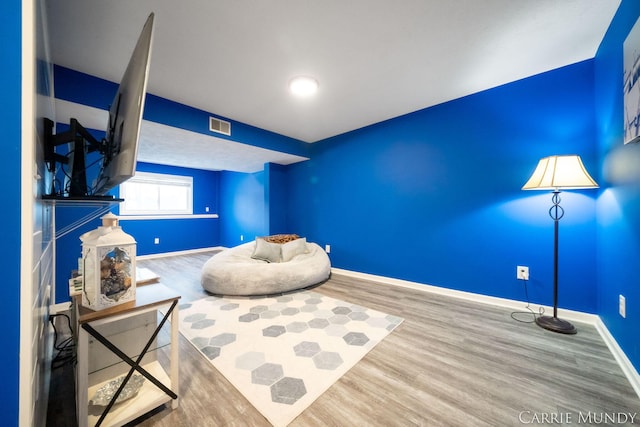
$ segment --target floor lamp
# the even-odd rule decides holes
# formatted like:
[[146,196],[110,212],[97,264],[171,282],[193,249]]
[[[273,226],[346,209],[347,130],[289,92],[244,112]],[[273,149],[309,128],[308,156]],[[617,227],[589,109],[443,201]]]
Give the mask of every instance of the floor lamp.
[[541,159],[532,175],[522,188],[524,190],[553,190],[552,206],[549,210],[549,214],[554,222],[554,295],[553,316],[540,316],[536,318],[536,323],[541,327],[555,332],[574,335],[577,331],[574,325],[557,317],[558,297],[558,242],[559,220],[564,216],[564,211],[560,204],[560,193],[562,189],[578,189],[597,188],[598,184],[591,178],[578,155],[548,156]]

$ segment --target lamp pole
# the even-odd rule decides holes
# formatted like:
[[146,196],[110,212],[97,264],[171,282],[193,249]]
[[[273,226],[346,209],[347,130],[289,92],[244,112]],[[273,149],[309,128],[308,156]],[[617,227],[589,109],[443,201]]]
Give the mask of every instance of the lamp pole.
[[552,199],[553,205],[548,212],[554,221],[554,298],[553,317],[557,319],[558,293],[558,270],[559,248],[559,221],[564,215],[564,211],[560,204],[561,199],[560,196],[560,192],[557,188],[553,193]]
[[560,195],[560,191],[557,187],[553,192],[552,201],[553,205],[549,210],[549,214],[554,222],[554,288],[553,311],[553,317],[549,316],[540,316],[536,318],[536,323],[541,327],[545,329],[560,333],[569,334],[573,334],[577,333],[577,329],[570,322],[558,318],[557,314],[558,302],[558,276],[559,242],[559,221],[564,215],[564,210],[560,205],[561,200]]

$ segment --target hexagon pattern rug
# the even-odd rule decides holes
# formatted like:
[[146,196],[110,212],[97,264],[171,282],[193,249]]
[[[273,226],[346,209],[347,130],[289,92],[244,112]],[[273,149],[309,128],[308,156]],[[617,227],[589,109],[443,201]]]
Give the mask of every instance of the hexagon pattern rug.
[[180,306],[180,332],[275,426],[286,426],[402,322],[401,318],[325,296],[313,291],[304,290],[275,296],[261,297],[223,297],[211,296]]

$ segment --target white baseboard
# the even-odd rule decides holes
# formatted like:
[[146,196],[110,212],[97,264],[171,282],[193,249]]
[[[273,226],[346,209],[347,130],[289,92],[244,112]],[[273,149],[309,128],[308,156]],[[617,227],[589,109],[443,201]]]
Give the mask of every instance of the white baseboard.
[[[436,294],[513,309],[520,310],[526,306],[526,302],[489,296],[468,292],[450,289],[398,279],[347,270],[332,268],[332,272],[339,274],[380,283],[407,288],[424,292]],[[558,309],[559,316],[568,320],[590,324],[594,326],[613,355],[638,396],[640,398],[640,375],[609,331],[604,323],[598,315],[571,310]],[[546,306],[541,306],[545,313],[551,313],[554,308]]]
[[[507,299],[451,289],[425,284],[398,279],[334,268],[332,268],[332,272],[366,280],[422,291],[477,302],[518,310],[524,309],[527,303],[522,301]],[[558,309],[559,317],[565,318],[569,320],[595,325],[599,317],[596,315],[572,310]],[[547,313],[553,312],[553,307],[543,306],[539,306]]]
[[225,249],[225,247],[217,246],[218,247],[201,248],[181,251],[167,252],[155,254],[142,255],[136,256],[136,260],[144,260],[161,258],[165,257],[185,255],[207,252],[215,250],[220,250]]
[[610,332],[602,320],[598,317],[598,321],[595,326],[615,358],[623,372],[630,382],[636,393],[640,398],[640,375]]

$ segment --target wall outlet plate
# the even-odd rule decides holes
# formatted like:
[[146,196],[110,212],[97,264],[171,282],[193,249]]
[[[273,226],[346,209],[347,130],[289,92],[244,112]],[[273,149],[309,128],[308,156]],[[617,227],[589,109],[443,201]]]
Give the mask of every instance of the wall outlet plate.
[[516,276],[518,280],[529,280],[529,267],[527,266],[517,266],[517,276]]
[[626,318],[626,300],[624,296],[623,295],[619,295],[619,313],[621,317]]

